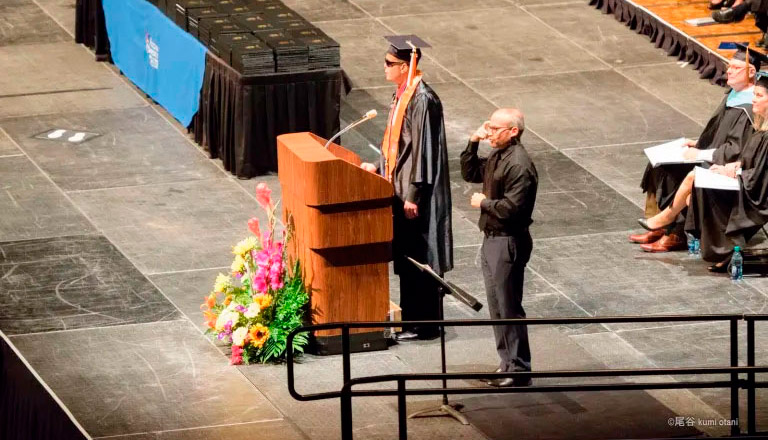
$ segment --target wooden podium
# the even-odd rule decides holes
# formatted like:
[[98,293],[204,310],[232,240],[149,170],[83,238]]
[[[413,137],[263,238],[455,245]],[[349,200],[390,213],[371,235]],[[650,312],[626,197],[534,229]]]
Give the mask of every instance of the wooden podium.
[[[295,232],[287,252],[293,257],[298,257],[302,266],[305,283],[310,290],[312,323],[363,321],[383,321],[387,319],[389,304],[388,263],[391,259],[391,244],[393,232],[391,202],[393,195],[392,185],[383,178],[360,168],[361,159],[354,153],[334,143],[325,149],[326,140],[307,132],[277,136],[279,178],[282,190],[283,215],[285,220],[291,222]],[[356,329],[351,331],[350,343],[353,351],[362,351],[387,349],[382,329]],[[340,331],[316,331],[311,349],[318,354],[336,354],[342,352]]]

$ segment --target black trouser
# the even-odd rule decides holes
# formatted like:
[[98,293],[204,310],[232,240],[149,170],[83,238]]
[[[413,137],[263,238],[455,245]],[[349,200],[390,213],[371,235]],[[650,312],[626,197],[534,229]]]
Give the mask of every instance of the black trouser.
[[[481,260],[489,310],[491,319],[516,318],[526,318],[522,304],[524,277],[524,271],[532,249],[532,240],[527,232],[518,236],[485,236],[481,250]],[[502,325],[494,327],[497,350],[500,358],[500,368],[504,371],[531,371],[531,357],[527,329],[527,325]]]
[[[393,250],[394,269],[400,280],[400,303],[403,321],[418,320],[439,320],[439,303],[440,299],[437,282],[427,273],[420,270],[406,258],[410,257],[420,263],[426,263],[429,250],[429,246],[426,240],[428,224],[425,217],[421,216],[414,219],[406,219],[403,209],[403,202],[396,197],[393,206],[393,215],[394,227]],[[438,326],[421,328],[403,328],[415,332],[422,336],[428,336],[438,334]]]

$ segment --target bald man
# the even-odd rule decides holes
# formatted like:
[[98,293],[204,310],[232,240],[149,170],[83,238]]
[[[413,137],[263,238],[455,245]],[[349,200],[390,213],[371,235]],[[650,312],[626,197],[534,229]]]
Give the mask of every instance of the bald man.
[[[517,109],[508,108],[497,110],[470,138],[467,148],[461,155],[462,178],[467,182],[483,183],[482,192],[473,194],[470,202],[472,207],[480,209],[479,227],[485,233],[481,251],[481,261],[490,315],[492,319],[509,318],[526,318],[522,303],[525,267],[532,252],[532,239],[529,232],[536,195],[538,178],[536,169],[520,140],[524,127],[524,115]],[[500,359],[500,364],[496,372],[531,371],[531,357],[526,325],[494,326],[497,349]],[[523,375],[516,378],[493,379],[488,384],[496,387],[527,386],[531,384],[530,377]],[[487,140],[494,150],[486,159],[477,155],[478,145],[481,140]]]

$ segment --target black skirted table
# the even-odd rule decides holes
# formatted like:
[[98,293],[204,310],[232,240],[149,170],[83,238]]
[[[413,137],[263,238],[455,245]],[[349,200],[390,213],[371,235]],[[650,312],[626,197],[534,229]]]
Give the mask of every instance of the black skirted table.
[[[328,139],[339,130],[341,94],[350,90],[349,80],[341,69],[320,70],[252,76],[243,76],[221,59],[209,52],[206,58],[205,74],[200,97],[200,107],[189,128],[194,134],[195,141],[206,148],[212,158],[220,158],[227,170],[240,178],[247,178],[277,170],[277,152],[276,137],[283,133],[309,131]],[[92,49],[99,61],[110,60],[109,44],[101,0],[76,0],[76,41]]]
[[342,91],[348,90],[348,84],[341,69],[258,76],[243,76],[210,52],[207,56],[200,108],[193,121],[192,128],[197,143],[206,146],[212,158],[220,157],[226,169],[239,177],[250,177],[277,169],[277,154],[276,137],[283,133],[309,131],[328,139],[339,130],[340,99]]

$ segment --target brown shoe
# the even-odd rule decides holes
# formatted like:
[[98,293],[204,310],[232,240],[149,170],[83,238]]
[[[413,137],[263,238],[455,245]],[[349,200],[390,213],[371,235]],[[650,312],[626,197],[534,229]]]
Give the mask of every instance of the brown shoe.
[[642,244],[641,249],[646,252],[658,253],[661,252],[667,252],[687,249],[687,242],[678,235],[674,233],[665,236],[656,242],[649,244]]
[[634,234],[629,236],[629,240],[635,243],[642,244],[653,243],[661,239],[664,235],[664,230],[656,230],[655,231],[651,231],[641,234]]

